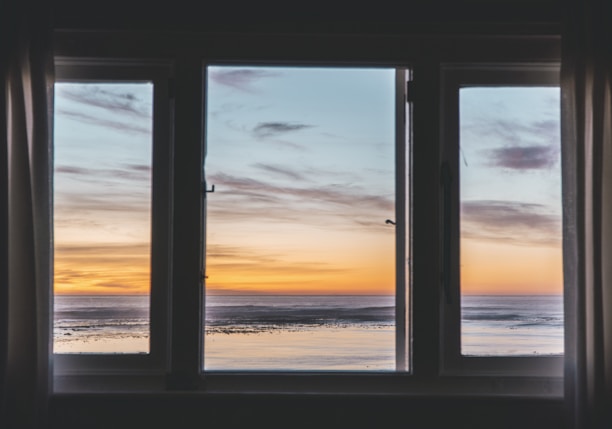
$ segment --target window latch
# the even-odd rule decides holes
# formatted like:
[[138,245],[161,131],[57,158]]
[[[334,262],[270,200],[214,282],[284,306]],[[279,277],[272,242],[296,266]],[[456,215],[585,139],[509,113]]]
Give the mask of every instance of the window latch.
[[207,193],[211,193],[215,192],[215,186],[214,183],[211,187],[211,189],[206,189],[206,185],[204,185],[204,192]]

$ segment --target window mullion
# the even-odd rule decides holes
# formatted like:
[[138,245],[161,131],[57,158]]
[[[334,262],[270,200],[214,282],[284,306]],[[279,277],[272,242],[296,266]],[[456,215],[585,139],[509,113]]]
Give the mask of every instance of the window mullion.
[[406,159],[406,134],[409,129],[407,114],[406,82],[408,72],[404,69],[396,69],[396,145],[395,149],[396,198],[395,204],[396,212],[396,300],[395,304],[396,312],[396,371],[405,371],[409,369],[408,350],[408,331],[409,325],[407,307],[409,290],[407,274],[407,251],[409,243],[407,243],[407,225],[406,200],[409,196],[406,182],[408,175]]
[[413,116],[412,173],[411,180],[416,185],[412,187],[412,259],[412,325],[412,372],[416,377],[431,378],[438,375],[440,350],[439,308],[441,241],[439,222],[439,162],[440,158],[439,135],[439,71],[437,62],[432,61],[415,65],[413,74],[415,83],[412,87],[418,88],[411,97],[414,103]]
[[202,293],[201,289],[200,228],[200,219],[202,210],[201,189],[202,131],[202,87],[201,60],[196,57],[185,57],[177,59],[176,66],[175,110],[175,131],[173,198],[174,205],[172,242],[173,246],[171,322],[171,352],[169,388],[188,389],[196,387],[200,371],[201,329],[201,311]]

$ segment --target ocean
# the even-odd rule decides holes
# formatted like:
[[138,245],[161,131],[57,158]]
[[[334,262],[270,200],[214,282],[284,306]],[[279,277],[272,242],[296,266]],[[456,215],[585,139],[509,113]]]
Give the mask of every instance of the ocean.
[[[394,296],[272,296],[266,295],[232,296],[208,295],[206,302],[204,369],[209,370],[255,370],[390,371],[394,370],[395,350]],[[562,296],[463,296],[462,301],[462,354],[469,356],[513,356],[558,355],[563,353],[563,319]],[[148,353],[149,317],[147,296],[64,296],[55,296],[55,312],[54,349],[56,353]]]

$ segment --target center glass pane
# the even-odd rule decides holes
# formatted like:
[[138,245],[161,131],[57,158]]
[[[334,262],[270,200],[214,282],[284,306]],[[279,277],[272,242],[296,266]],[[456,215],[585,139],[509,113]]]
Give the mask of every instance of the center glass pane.
[[368,371],[395,370],[395,228],[391,222],[395,212],[395,69],[240,67],[210,66],[207,70],[206,148],[205,175],[208,190],[206,194],[205,311],[204,369],[211,370],[298,370]]

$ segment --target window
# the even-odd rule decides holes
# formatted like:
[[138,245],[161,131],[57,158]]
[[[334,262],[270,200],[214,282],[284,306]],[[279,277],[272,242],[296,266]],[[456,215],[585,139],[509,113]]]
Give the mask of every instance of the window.
[[448,368],[475,371],[509,371],[560,374],[563,350],[563,290],[561,237],[560,106],[557,68],[515,65],[489,68],[465,67],[445,70],[446,112],[449,118],[444,181],[451,194],[444,202],[451,216],[448,229],[449,279],[445,308],[449,313],[446,329]]
[[54,145],[54,349],[57,371],[68,372],[134,364],[143,369],[160,365],[164,352],[164,330],[159,327],[165,316],[163,293],[167,290],[168,265],[167,260],[168,155],[167,118],[167,71],[158,66],[127,66],[120,64],[91,64],[58,62],[55,88]]
[[54,353],[149,353],[150,242],[151,228],[152,88],[151,82],[126,83],[104,82],[58,82],[55,86],[54,214],[55,274],[55,317]]
[[[140,53],[173,60],[162,62],[133,59],[134,50],[111,46],[124,60],[89,60],[97,42],[64,48],[72,59],[58,59],[58,88],[104,88],[146,87],[152,120],[146,151],[150,169],[145,188],[150,212],[138,216],[150,224],[149,248],[141,256],[151,268],[140,299],[149,306],[139,321],[150,338],[141,349],[87,350],[55,354],[57,379],[72,379],[77,389],[93,376],[97,385],[123,388],[199,390],[210,392],[290,392],[482,394],[561,396],[562,388],[561,298],[543,294],[558,294],[560,285],[558,152],[555,141],[559,114],[554,98],[558,96],[557,39],[530,45],[529,39],[504,39],[509,52],[498,51],[491,40],[435,38],[424,55],[421,38],[372,41],[372,46],[334,37],[338,58],[325,56],[324,41],[305,36],[291,53],[277,38],[262,36],[258,39],[188,36],[174,40],[160,35]],[[537,284],[511,282],[498,290],[479,271],[493,269],[482,257],[511,251],[499,246],[508,234],[517,239],[512,251],[539,255],[538,270],[527,273],[525,266],[507,265],[499,272],[528,277]],[[61,222],[61,183],[80,168],[92,168],[78,159],[63,166],[60,141],[56,141],[56,222]],[[543,306],[516,314],[526,299],[502,297],[534,287]],[[550,274],[542,275],[543,261],[550,261]],[[117,159],[118,165],[145,165],[141,163]],[[512,136],[500,137],[507,129],[512,118]],[[65,269],[57,252],[56,272]],[[529,349],[510,340],[529,340]],[[512,311],[515,325],[503,322]],[[525,163],[543,168],[514,168]],[[122,116],[131,128],[139,124]],[[62,311],[60,296],[55,311]],[[503,118],[497,112],[506,104]]]
[[[396,275],[396,248],[405,253],[406,236],[398,236],[396,213],[396,201],[405,201],[405,195],[396,195],[396,181],[406,182],[406,171],[396,171],[396,152],[405,163],[404,132],[399,137],[402,150],[396,151],[396,116],[404,113],[404,98],[396,108],[396,81],[401,78],[400,91],[405,85],[405,71],[388,68],[348,68],[208,66],[206,86],[206,142],[205,177],[209,189],[206,193],[205,313],[204,370],[387,371],[406,368],[405,338],[400,337],[396,348],[396,332],[405,333],[406,315],[396,324],[396,290],[406,291],[405,275]],[[405,304],[397,307],[405,315]]]

